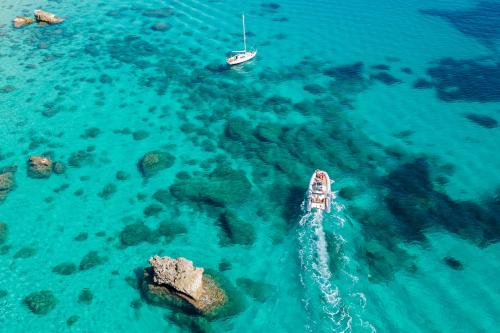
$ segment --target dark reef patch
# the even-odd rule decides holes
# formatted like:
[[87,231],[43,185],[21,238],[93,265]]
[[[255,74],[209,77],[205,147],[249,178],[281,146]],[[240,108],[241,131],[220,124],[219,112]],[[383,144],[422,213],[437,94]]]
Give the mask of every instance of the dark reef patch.
[[481,246],[486,246],[492,243],[496,243],[500,238],[500,205],[497,197],[487,201],[485,205],[481,205],[468,201],[455,201],[447,195],[435,190],[431,177],[429,162],[423,158],[417,158],[412,162],[401,165],[385,177],[384,184],[389,191],[385,199],[388,208],[399,223],[398,226],[401,233],[408,241],[421,241],[425,239],[424,232],[429,229],[441,227]]
[[77,271],[77,267],[76,264],[69,262],[64,262],[62,263],[57,265],[53,267],[52,272],[53,272],[60,275],[69,275],[73,274]]
[[47,315],[50,311],[54,309],[58,301],[54,295],[51,290],[42,290],[37,292],[33,292],[24,298],[23,302],[33,313],[41,315]]
[[444,258],[443,257],[443,261],[446,265],[455,270],[463,270],[463,264],[457,259],[453,257],[448,256]]
[[143,242],[155,242],[155,236],[151,229],[142,222],[136,222],[128,225],[121,231],[120,236],[121,244],[125,246],[134,246],[139,244]]
[[485,128],[492,129],[492,128],[496,128],[498,125],[498,121],[491,117],[483,115],[471,113],[469,113],[465,115],[467,119]]
[[78,303],[88,305],[92,303],[94,297],[93,294],[89,288],[85,288],[83,289],[82,289],[78,297]]
[[455,101],[459,100],[466,101],[491,102],[496,102],[500,101],[500,63],[487,58],[483,59],[478,59],[458,60],[451,58],[445,58],[440,60],[437,66],[429,68],[427,72],[433,79],[433,83],[437,91],[437,96],[444,101]]
[[222,245],[235,244],[246,245],[250,245],[254,243],[256,236],[254,226],[250,223],[244,221],[232,212],[226,211],[219,218],[219,222],[223,233],[219,235],[220,239]]
[[372,79],[377,80],[387,85],[391,85],[402,82],[401,80],[396,78],[390,74],[385,72],[381,72],[376,74],[371,74],[370,77]]
[[246,294],[247,294],[257,301],[262,303],[266,301],[270,297],[272,297],[275,291],[275,287],[270,284],[253,280],[248,278],[238,278],[236,281],[237,286],[243,289]]
[[36,250],[34,248],[30,247],[24,247],[20,249],[14,254],[13,258],[18,259],[26,259],[31,257],[35,255],[36,254]]
[[500,37],[500,29],[498,28],[500,25],[500,4],[495,1],[479,1],[474,8],[466,10],[439,10],[435,9],[421,10],[421,13],[429,15],[438,16],[448,21],[458,30],[466,35],[477,39],[488,46],[493,45]]
[[82,259],[79,266],[80,270],[85,270],[93,268],[99,265],[101,265],[105,263],[108,259],[107,257],[99,255],[100,254],[96,251],[89,251]]
[[418,89],[428,89],[433,87],[434,86],[433,83],[423,78],[418,78],[413,84],[413,88]]

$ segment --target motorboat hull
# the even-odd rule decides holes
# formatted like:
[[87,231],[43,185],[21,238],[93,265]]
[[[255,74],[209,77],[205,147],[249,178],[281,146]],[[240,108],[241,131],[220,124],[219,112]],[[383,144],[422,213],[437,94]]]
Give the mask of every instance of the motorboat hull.
[[307,195],[307,211],[309,212],[314,209],[326,211],[328,214],[331,210],[331,202],[332,198],[331,185],[331,181],[328,174],[324,171],[320,170],[316,170],[313,174],[310,181],[308,190]]
[[226,63],[231,66],[243,63],[248,61],[252,59],[257,55],[257,51],[248,51],[243,53],[239,53],[234,56],[230,57],[226,59]]

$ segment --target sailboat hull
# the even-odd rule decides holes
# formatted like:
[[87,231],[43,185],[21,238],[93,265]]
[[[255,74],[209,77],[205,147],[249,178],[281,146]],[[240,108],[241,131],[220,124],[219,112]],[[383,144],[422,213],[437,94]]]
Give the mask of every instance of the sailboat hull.
[[226,59],[226,63],[231,66],[243,63],[248,61],[252,59],[257,55],[257,51],[245,51],[247,52],[242,52],[235,55]]

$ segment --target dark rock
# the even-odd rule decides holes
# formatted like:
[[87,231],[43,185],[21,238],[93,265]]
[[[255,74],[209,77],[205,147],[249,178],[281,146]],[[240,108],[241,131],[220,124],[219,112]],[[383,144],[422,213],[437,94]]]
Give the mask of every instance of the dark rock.
[[121,243],[125,246],[134,246],[139,244],[143,242],[147,242],[152,241],[154,236],[150,228],[140,221],[136,223],[132,224],[125,226],[125,227],[120,234]]
[[80,233],[76,236],[75,236],[74,240],[77,241],[84,241],[88,239],[88,233],[84,232]]
[[251,184],[243,170],[235,170],[226,166],[220,166],[213,171],[208,177],[198,178],[194,178],[187,181],[177,181],[170,187],[170,191],[174,197],[180,200],[184,200],[192,202],[202,202],[223,207],[231,204],[240,203],[247,199],[251,190]]
[[374,65],[370,66],[372,69],[381,70],[387,71],[390,70],[390,66],[385,64],[377,64],[379,65]]
[[466,118],[471,121],[485,128],[492,129],[492,128],[496,128],[498,125],[498,121],[488,116],[477,114],[470,113],[465,115]]
[[48,290],[41,290],[43,291],[34,292],[25,297],[23,301],[26,306],[35,314],[45,315],[55,308],[57,301],[56,297],[53,295],[52,291]]
[[0,299],[1,299],[7,296],[8,294],[8,292],[6,290],[0,289]]
[[385,72],[380,72],[382,73],[372,74],[371,73],[370,78],[377,80],[387,85],[392,85],[397,83],[401,83],[402,81]]
[[62,263],[57,265],[53,267],[52,272],[53,272],[60,275],[70,275],[76,272],[77,271],[77,267],[74,263],[68,262],[64,262]]
[[12,92],[17,89],[16,88],[16,87],[12,85],[6,85],[2,87],[0,87],[0,93],[4,93],[4,94]]
[[29,258],[35,255],[36,251],[34,248],[28,247],[23,247],[14,254],[13,258],[18,259],[18,258],[23,259]]
[[116,193],[117,189],[116,185],[112,183],[108,183],[110,184],[105,185],[103,189],[98,193],[98,196],[104,199],[108,199],[110,197],[115,193]]
[[66,322],[67,326],[71,327],[73,325],[78,321],[80,317],[77,315],[73,315],[69,317]]
[[310,83],[312,84],[308,84],[304,85],[303,89],[308,92],[312,94],[317,95],[325,93],[327,90],[323,87],[320,85],[316,83]]
[[420,78],[416,80],[413,85],[413,88],[418,89],[428,89],[433,87],[434,86],[433,83],[423,78]]
[[275,288],[273,285],[266,283],[262,282],[258,282],[248,278],[240,278],[236,280],[237,286],[241,288],[249,295],[256,300],[260,302],[265,302],[269,297],[273,295]]
[[112,77],[106,74],[102,74],[99,78],[99,81],[104,84],[111,84],[113,81]]
[[156,174],[160,171],[169,168],[174,164],[175,160],[175,156],[167,152],[155,151],[151,151],[153,152],[146,153],[143,158],[139,162],[139,169],[144,177],[150,177]]
[[183,234],[188,232],[187,228],[182,224],[176,222],[162,221],[159,225],[157,229],[157,233],[161,236],[165,237],[168,241],[172,239],[176,236],[180,234]]
[[7,238],[7,225],[4,223],[0,222],[0,244],[3,244]]
[[83,304],[87,304],[87,305],[91,304],[93,300],[93,295],[89,288],[83,288],[78,297],[78,303]]
[[147,138],[149,136],[149,132],[148,132],[144,130],[140,130],[133,132],[133,139],[137,141],[143,140]]
[[458,259],[448,256],[444,258],[443,259],[444,263],[454,270],[463,270],[463,265]]
[[85,130],[84,134],[81,135],[81,137],[86,139],[87,138],[95,138],[101,134],[101,130],[99,128],[93,127]]
[[149,217],[150,216],[158,216],[159,213],[163,211],[163,207],[157,204],[151,204],[144,208],[143,212],[145,216]]
[[123,181],[128,179],[130,178],[130,174],[126,173],[128,172],[122,171],[118,171],[115,176],[117,180]]
[[100,256],[97,251],[89,251],[82,259],[79,266],[80,270],[85,270],[90,269],[99,265],[104,264],[107,260],[107,258],[103,256]]
[[64,174],[66,169],[65,165],[61,162],[57,162],[57,161],[53,163],[53,172],[56,174]]
[[87,164],[91,163],[93,160],[93,156],[90,152],[81,150],[76,152],[72,153],[68,161],[68,164],[73,167],[80,167]]
[[227,243],[227,239],[233,244],[250,245],[254,243],[256,237],[255,232],[253,225],[242,220],[237,216],[233,213],[227,211],[219,217],[219,221],[223,232],[223,236],[220,241],[224,244]]

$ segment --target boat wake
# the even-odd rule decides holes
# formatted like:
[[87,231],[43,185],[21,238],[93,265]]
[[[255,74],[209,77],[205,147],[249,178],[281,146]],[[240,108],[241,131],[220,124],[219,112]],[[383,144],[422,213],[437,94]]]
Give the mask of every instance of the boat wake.
[[[348,285],[353,285],[359,279],[346,268],[349,258],[343,254],[342,247],[346,241],[338,234],[333,234],[333,239],[328,238],[333,244],[328,244],[323,224],[323,219],[328,218],[328,224],[332,219],[337,229],[341,229],[345,221],[340,213],[342,206],[332,201],[332,214],[324,216],[322,210],[316,210],[307,213],[301,217],[297,231],[299,261],[301,267],[300,280],[305,292],[302,301],[308,317],[306,332],[352,332],[353,318],[350,312],[359,311],[350,305],[354,303],[360,303],[362,308],[366,302],[364,294],[357,292],[346,292],[344,296],[334,281],[346,280]],[[375,332],[374,328],[368,323],[362,320],[359,314],[354,315],[356,331],[360,328],[371,328],[367,331]],[[331,247],[330,253],[335,253],[337,257],[329,258],[329,246]],[[335,277],[332,272],[331,266],[335,267]],[[335,265],[330,261],[335,259]]]

